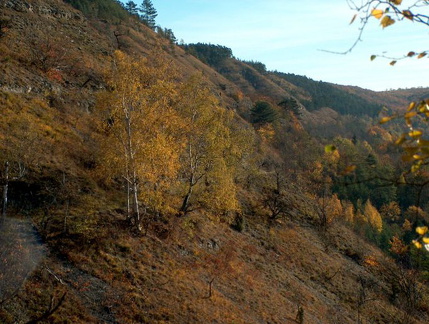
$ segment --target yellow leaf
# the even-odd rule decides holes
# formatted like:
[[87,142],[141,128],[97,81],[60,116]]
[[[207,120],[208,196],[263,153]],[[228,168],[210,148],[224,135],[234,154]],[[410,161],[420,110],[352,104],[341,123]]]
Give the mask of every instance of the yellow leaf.
[[415,112],[409,112],[404,115],[404,118],[411,118],[417,115],[417,112],[413,111]]
[[371,13],[371,15],[377,19],[379,19],[383,16],[384,12],[383,10],[377,9],[373,9]]
[[416,103],[415,102],[411,102],[408,107],[407,112],[411,111],[416,105]]
[[425,113],[428,112],[429,108],[428,110],[428,104],[424,102],[420,105],[419,105],[418,109],[421,113]]
[[402,134],[400,138],[397,140],[395,142],[396,145],[400,145],[404,143],[406,139],[406,135],[404,134]]
[[327,153],[331,153],[335,151],[336,151],[336,149],[335,145],[329,144],[331,145],[326,145],[325,148],[325,152]]
[[413,244],[417,247],[415,248],[421,249],[423,247],[421,243],[415,240],[413,240]]
[[389,116],[390,117],[384,117],[378,122],[381,124],[383,124],[389,122],[391,120],[392,120],[393,117]]
[[391,0],[389,1],[396,5],[400,5],[402,2],[402,0]]
[[413,173],[417,172],[420,168],[422,163],[421,163],[422,161],[421,160],[416,163],[417,164],[412,165],[411,170],[412,174]]
[[423,158],[423,156],[416,154],[414,156],[413,154],[413,159],[418,160],[422,160]]
[[429,237],[423,237],[422,240],[425,244],[429,244]]
[[428,54],[425,52],[423,52],[419,54],[417,58],[419,59],[422,58]]
[[413,138],[417,138],[422,136],[423,132],[422,134],[422,131],[415,130],[410,132],[409,131],[408,135]]
[[382,19],[380,24],[381,24],[383,28],[385,28],[389,26],[394,24],[395,22],[395,20],[391,18],[391,17],[387,15],[388,16],[383,17],[383,19]]
[[418,227],[417,226],[416,231],[419,235],[423,235],[427,233],[428,231],[428,227],[426,226],[421,226],[423,227]]

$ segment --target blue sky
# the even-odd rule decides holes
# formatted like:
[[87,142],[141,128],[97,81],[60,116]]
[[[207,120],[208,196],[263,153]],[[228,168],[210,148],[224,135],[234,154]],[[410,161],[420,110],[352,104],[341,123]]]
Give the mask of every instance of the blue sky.
[[397,57],[407,53],[412,50],[418,52],[429,49],[424,47],[429,37],[429,28],[408,22],[397,23],[383,30],[376,19],[371,19],[362,41],[349,55],[338,55],[325,52],[320,50],[344,52],[353,44],[358,35],[358,21],[351,25],[348,24],[355,13],[348,8],[346,0],[321,1],[317,0],[197,0],[152,0],[154,7],[158,10],[157,24],[172,29],[178,39],[183,39],[185,43],[201,42],[224,45],[231,48],[235,56],[240,59],[261,61],[268,69],[308,76],[313,79],[377,90],[429,86],[426,75],[427,66],[429,62],[427,58],[400,61],[394,66],[389,65],[390,60],[377,59],[371,62],[369,58],[373,54],[382,54]]

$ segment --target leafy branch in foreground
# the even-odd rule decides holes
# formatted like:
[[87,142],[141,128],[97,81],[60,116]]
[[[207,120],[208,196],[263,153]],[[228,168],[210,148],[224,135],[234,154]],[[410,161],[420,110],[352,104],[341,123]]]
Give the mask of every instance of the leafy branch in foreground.
[[[427,8],[429,4],[428,0],[415,0],[411,2],[407,2],[403,4],[403,0],[373,0],[361,1],[347,0],[350,9],[356,12],[350,23],[351,24],[359,20],[359,33],[354,43],[345,52],[337,52],[327,51],[329,52],[339,54],[348,54],[353,50],[361,40],[367,26],[371,19],[377,19],[380,21],[380,25],[383,29],[393,25],[397,22],[408,21],[429,26],[429,11],[426,15]],[[395,58],[382,55],[371,55],[371,60],[380,57],[391,59],[390,65],[395,65],[398,60],[415,57],[419,59],[425,57],[429,52],[429,51],[409,51],[401,57]]]
[[418,103],[416,102],[411,102],[403,115],[395,114],[381,118],[380,124],[386,123],[394,119],[400,118],[403,119],[407,127],[407,131],[402,134],[396,142],[396,144],[402,146],[404,150],[404,154],[401,159],[405,162],[412,162],[411,172],[417,172],[421,167],[429,164],[429,140],[425,138],[424,129],[429,123],[429,98]]

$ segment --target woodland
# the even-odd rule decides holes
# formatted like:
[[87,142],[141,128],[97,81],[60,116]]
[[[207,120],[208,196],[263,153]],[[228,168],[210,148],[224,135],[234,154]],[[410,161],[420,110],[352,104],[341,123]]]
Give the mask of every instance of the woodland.
[[[0,185],[2,194],[0,224],[0,323],[299,323],[357,323],[416,324],[429,322],[429,236],[429,189],[428,88],[397,90],[379,92],[328,83],[285,72],[269,71],[263,62],[236,59],[229,47],[207,43],[185,44],[177,40],[172,30],[156,24],[157,11],[150,0],[140,3],[109,0],[0,0]],[[356,7],[355,21],[363,31],[369,19],[379,19],[382,28],[407,20],[425,24],[424,16],[396,1],[370,1],[371,6]],[[400,59],[420,59],[427,54],[410,52]]]

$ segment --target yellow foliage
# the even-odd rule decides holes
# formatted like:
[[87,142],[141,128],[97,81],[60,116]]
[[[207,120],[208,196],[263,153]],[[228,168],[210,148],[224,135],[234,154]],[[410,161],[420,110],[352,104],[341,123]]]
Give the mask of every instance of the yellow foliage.
[[416,231],[419,235],[423,235],[427,233],[428,231],[428,227],[426,226],[421,226],[423,227],[418,227],[417,226]]
[[173,208],[168,203],[167,199],[169,183],[175,180],[180,166],[179,159],[179,153],[183,145],[181,138],[181,130],[183,126],[183,121],[176,111],[173,105],[177,97],[177,86],[174,79],[175,73],[168,62],[158,55],[152,56],[150,62],[146,59],[134,59],[117,50],[114,56],[114,66],[108,75],[108,84],[112,90],[100,94],[97,104],[97,108],[100,118],[100,128],[105,134],[102,141],[102,167],[107,178],[115,178],[120,177],[133,186],[135,192],[139,187],[139,196],[147,206],[155,210]]
[[328,220],[327,218],[328,223],[330,223],[341,216],[343,212],[343,208],[340,200],[336,194],[333,195],[333,196],[329,198],[327,206],[327,212]]
[[181,212],[186,213],[191,205],[195,207],[202,206],[220,212],[225,212],[231,210],[238,210],[238,202],[236,198],[236,186],[234,182],[234,172],[242,157],[244,151],[248,144],[242,145],[241,144],[252,142],[251,138],[244,138],[244,134],[249,135],[248,132],[235,131],[233,125],[233,112],[220,107],[217,100],[205,84],[201,75],[195,75],[181,85],[177,105],[178,112],[185,122],[186,126],[184,130],[184,148],[180,156],[181,193],[183,200]]
[[373,206],[369,200],[366,201],[364,208],[364,214],[367,219],[367,222],[375,229],[379,232],[383,231],[382,230],[383,225],[381,216],[377,209]]
[[369,267],[376,267],[380,265],[375,256],[369,255],[371,256],[367,256],[364,260],[365,265]]
[[270,141],[274,138],[275,132],[274,128],[273,128],[272,124],[266,124],[262,126],[261,126],[258,130],[259,135],[264,139],[268,141]]
[[325,153],[324,158],[327,162],[333,164],[338,163],[341,157],[340,158],[340,154],[338,150],[334,150],[334,151],[329,153]]

